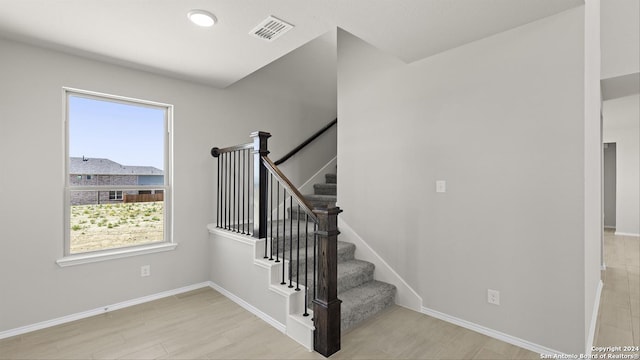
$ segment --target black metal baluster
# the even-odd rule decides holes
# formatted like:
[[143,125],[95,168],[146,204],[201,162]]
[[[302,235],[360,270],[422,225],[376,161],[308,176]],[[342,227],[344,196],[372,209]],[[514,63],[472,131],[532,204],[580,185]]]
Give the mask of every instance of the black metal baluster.
[[[251,166],[249,160],[249,154],[248,150],[245,150],[245,153],[247,153],[247,157],[245,162],[245,166],[246,165],[244,170],[245,174],[245,179],[247,189],[246,194],[246,202],[244,208],[247,212],[246,219],[243,217],[244,220],[246,220],[246,228],[245,232],[246,234],[250,234],[249,216],[250,210],[249,195],[249,190],[251,186],[251,178],[249,173],[248,170]],[[245,190],[244,188],[243,191]]]
[[[297,255],[296,276],[296,291],[300,291],[299,283],[300,267],[300,206],[298,203],[297,208]],[[305,264],[306,266],[306,261]]]
[[277,223],[276,230],[276,258],[275,263],[280,262],[279,257],[279,226],[280,218],[279,209],[280,189],[280,184],[281,183],[277,182],[277,188],[276,193],[277,191],[276,202],[276,207],[277,205],[276,212],[276,219]]
[[216,204],[216,213],[217,211],[216,227],[219,228],[220,226],[220,218],[221,220],[220,213],[220,186],[221,176],[220,169],[221,171],[220,160],[218,156],[217,163],[217,171],[218,169],[217,176],[217,183]]
[[238,229],[238,232],[241,232],[240,227],[240,188],[242,185],[242,177],[240,176],[241,172],[242,164],[242,158],[240,155],[242,150],[238,150],[237,152],[236,150],[236,155],[238,163],[238,172],[236,173],[236,177],[238,180],[238,196],[236,204],[238,204],[238,206],[236,206],[236,221]]
[[308,258],[308,230],[309,216],[310,215],[306,214],[305,227],[305,275],[304,279],[305,297],[305,306],[303,316],[309,316],[308,310],[309,302],[308,295],[309,297],[308,280],[308,262],[307,264]]
[[227,205],[227,229],[232,230],[231,206],[231,201],[232,179],[232,153],[230,153],[229,152],[227,161],[228,165],[228,176]]
[[[262,258],[266,259],[268,258],[267,254],[268,250],[268,245],[269,237],[265,236],[264,257]],[[272,186],[273,175],[271,173],[269,177],[267,180],[267,196],[269,196],[269,187]],[[273,226],[271,221],[271,228],[270,237],[272,237],[273,230]],[[269,210],[270,210],[269,214],[271,214],[272,206],[272,198],[271,200]],[[271,220],[270,217],[269,215],[269,219]]]
[[[248,170],[249,179],[250,179],[248,183],[248,192],[250,199],[248,199],[248,220],[249,224],[252,220],[252,218],[253,210],[252,212],[253,200],[255,195],[253,191],[254,188],[253,183],[253,157],[249,152],[249,157],[251,158],[250,163]],[[250,227],[247,232],[251,234],[252,236],[253,234],[252,227]]]
[[[273,243],[274,239],[273,234],[273,227],[274,223],[273,218],[273,193],[274,179],[273,174],[270,174],[270,210],[269,214],[270,222],[270,237],[271,241],[269,251],[270,254],[269,259],[270,261],[274,260],[273,257]],[[265,257],[266,259],[266,254]]]
[[246,235],[245,226],[245,205],[244,207],[245,201],[245,188],[244,183],[247,182],[246,171],[246,160],[244,156],[244,152],[247,150],[242,150],[241,157],[242,157],[244,166],[240,167],[242,168],[243,177],[242,188],[242,199],[241,203],[242,211],[242,233]]
[[233,165],[233,191],[232,195],[233,203],[232,211],[234,222],[234,228],[235,226],[234,232],[238,232],[238,229],[236,215],[236,189],[237,177],[236,179],[237,172],[236,159],[237,161],[236,151],[232,151]]
[[243,233],[241,226],[241,213],[242,203],[241,192],[242,194],[241,188],[243,188],[242,168],[242,150],[237,150],[238,162],[238,180],[237,187],[238,185],[237,202],[238,206],[236,211],[237,215],[238,231],[239,233]]
[[224,154],[219,155],[219,159],[221,170],[221,185],[219,201],[220,203],[220,215],[221,219],[220,226],[222,228],[224,228],[224,191],[225,181],[224,160]]
[[231,153],[229,153],[227,157],[227,212],[227,230],[232,230],[231,227],[231,172]]
[[226,176],[226,180],[225,199],[225,216],[226,220],[225,229],[229,230],[229,211],[228,213],[229,205],[228,200],[230,175],[229,172],[229,154],[225,154],[225,162],[226,170],[225,168]]
[[222,154],[223,160],[223,170],[224,174],[223,179],[224,184],[223,185],[223,191],[222,198],[223,206],[222,210],[223,220],[223,227],[226,231],[227,227],[227,209],[226,198],[228,193],[227,190],[228,183],[227,160],[227,154]]
[[[283,253],[282,260],[283,258],[282,265],[282,280],[281,285],[286,285],[285,276],[285,272],[286,256],[285,258],[286,251],[286,209],[284,214],[285,218],[283,220]],[[283,203],[285,207],[286,205],[286,190],[287,189],[283,188]]]
[[243,158],[242,153],[243,150],[238,150],[238,211],[238,232],[244,235],[244,225],[242,221],[242,216],[244,213],[244,202],[242,196],[242,189],[244,189],[244,176],[242,172],[243,167],[242,162]]
[[314,243],[313,268],[313,298],[315,301],[316,297],[316,287],[317,267],[317,261],[316,263],[317,255],[317,225],[314,221]]
[[292,281],[293,273],[292,275],[293,265],[292,247],[293,245],[293,218],[292,214],[293,208],[293,196],[291,196],[290,201],[290,228],[289,251],[290,255],[289,260],[289,288],[293,288]]

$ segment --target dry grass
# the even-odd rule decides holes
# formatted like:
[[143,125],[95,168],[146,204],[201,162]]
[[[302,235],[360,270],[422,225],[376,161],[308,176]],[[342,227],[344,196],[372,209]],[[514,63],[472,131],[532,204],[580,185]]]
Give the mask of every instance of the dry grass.
[[163,241],[163,227],[164,223],[163,202],[148,202],[144,203],[126,203],[91,205],[79,205],[71,206],[70,232],[71,254],[122,247],[139,245]]

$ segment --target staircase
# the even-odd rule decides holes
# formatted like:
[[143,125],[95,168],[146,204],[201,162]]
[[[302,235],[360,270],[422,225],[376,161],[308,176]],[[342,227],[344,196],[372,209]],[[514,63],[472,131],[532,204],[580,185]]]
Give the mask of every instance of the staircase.
[[[216,256],[212,266],[213,280],[222,291],[237,299],[238,303],[272,324],[303,345],[327,357],[340,350],[340,334],[350,330],[363,321],[394,303],[397,291],[394,285],[374,280],[375,265],[369,262],[355,259],[355,244],[339,241],[337,223],[341,209],[335,206],[337,174],[326,174],[324,183],[314,185],[314,194],[303,195],[268,156],[267,140],[271,135],[266,132],[257,131],[250,134],[253,142],[224,148],[212,147],[211,156],[218,158],[216,189],[216,224],[209,227],[213,236]],[[281,163],[311,141],[311,137],[277,162]],[[337,122],[335,120],[312,138],[314,138]],[[262,281],[264,274],[269,279],[267,284]]]
[[[374,264],[354,258],[355,245],[347,242],[338,241],[338,298],[342,300],[341,309],[341,329],[343,333],[353,328],[358,324],[394,303],[396,289],[394,285],[375,280],[373,275],[375,268]],[[305,195],[305,199],[315,207],[334,207],[336,202],[336,194],[337,178],[336,174],[326,174],[324,183],[314,184],[314,194]],[[290,216],[295,220],[300,215],[295,211],[289,211]],[[297,266],[294,261],[292,273],[296,273]],[[305,265],[301,264],[299,268],[303,270]],[[308,279],[308,284],[312,284],[312,279]],[[286,258],[289,258],[288,254],[284,254]]]

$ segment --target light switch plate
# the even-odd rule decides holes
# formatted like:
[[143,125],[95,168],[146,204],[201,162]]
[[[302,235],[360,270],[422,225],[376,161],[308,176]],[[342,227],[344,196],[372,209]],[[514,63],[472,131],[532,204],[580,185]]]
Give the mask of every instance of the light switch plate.
[[446,191],[446,181],[444,180],[437,180],[436,183],[436,192],[441,193],[445,193]]

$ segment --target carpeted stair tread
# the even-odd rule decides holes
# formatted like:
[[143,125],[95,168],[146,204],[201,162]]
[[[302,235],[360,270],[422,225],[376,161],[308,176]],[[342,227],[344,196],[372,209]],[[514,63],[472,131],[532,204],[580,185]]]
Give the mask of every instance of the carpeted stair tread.
[[337,193],[337,184],[333,183],[326,183],[324,184],[314,184],[314,194],[319,195],[331,195],[335,196]]
[[341,327],[342,331],[348,330],[357,324],[393,304],[396,291],[396,287],[390,284],[373,280],[344,292],[340,294],[339,299],[342,300],[341,309]]
[[[373,280],[373,274],[375,267],[375,265],[369,262],[355,259],[338,262],[338,272],[337,276],[338,280],[338,290],[339,299],[341,293],[348,291],[353,288]],[[293,275],[293,281],[300,280],[300,286],[305,286],[304,277],[304,269],[300,268],[300,277],[296,277],[297,268],[294,268],[292,273]],[[313,273],[310,266],[307,276],[307,283],[310,289],[313,283]]]
[[373,280],[373,274],[375,269],[375,265],[369,262],[356,259],[345,261],[338,263],[338,295],[353,288]]
[[[355,259],[355,244],[338,241],[338,290],[338,298],[342,301],[341,308],[341,328],[343,332],[351,329],[363,321],[394,303],[396,289],[394,285],[374,280],[375,265],[369,262]],[[301,287],[307,285],[308,292],[313,290],[313,225],[306,225],[304,212],[299,212],[297,206],[286,210],[284,216],[288,216],[287,220],[278,222],[274,229],[280,229],[279,251],[278,258],[290,259],[289,249],[290,228],[292,227],[294,240],[292,248],[293,258],[296,259],[298,255],[296,237],[297,239],[298,218],[300,218],[300,259],[291,261],[291,272],[293,281],[299,281]],[[325,184],[314,184],[314,194],[303,195],[308,203],[315,208],[329,208],[335,206],[337,199],[337,174],[325,174]],[[282,236],[282,230],[285,226],[287,230],[286,235]],[[310,230],[305,238],[305,225]],[[308,240],[305,248],[304,239]],[[293,218],[293,228],[290,224]]]

